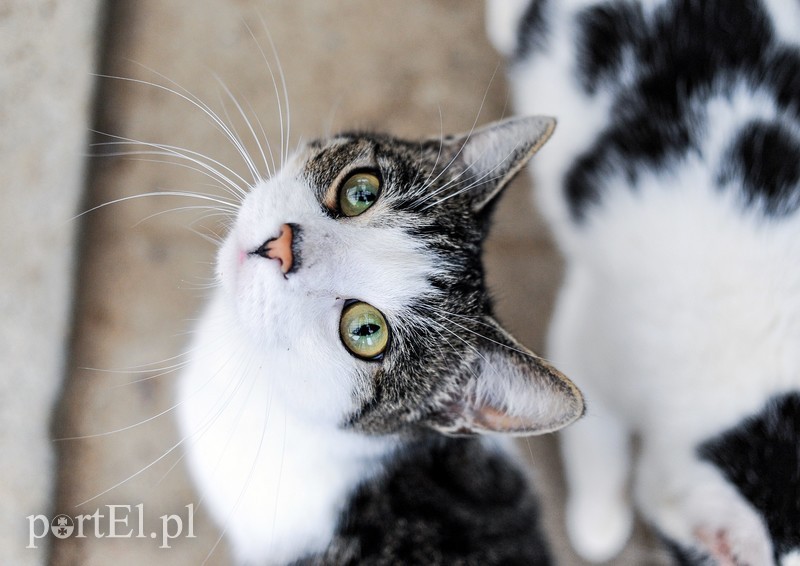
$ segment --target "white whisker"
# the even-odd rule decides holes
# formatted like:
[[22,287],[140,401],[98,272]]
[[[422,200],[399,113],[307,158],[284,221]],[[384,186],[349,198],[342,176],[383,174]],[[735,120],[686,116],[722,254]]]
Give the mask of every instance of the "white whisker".
[[[122,141],[110,142],[103,142],[92,144],[92,146],[124,146],[129,145],[149,147],[159,151],[153,151],[151,155],[161,155],[172,156],[190,161],[200,166],[205,170],[217,177],[216,181],[223,181],[235,194],[239,200],[248,193],[243,187],[249,187],[248,183],[243,178],[230,168],[216,160],[198,152],[176,146],[146,142],[121,136],[94,131],[95,133]],[[98,154],[100,156],[126,155],[134,154],[131,150],[126,152]],[[216,168],[219,167],[230,174],[230,177]],[[231,177],[238,179],[243,185],[238,184]]]
[[102,208],[112,205],[132,200],[156,196],[196,198],[197,199],[211,201],[223,206],[232,206],[231,204],[218,198],[213,197],[206,195],[182,191],[157,191],[127,196],[112,200],[93,207],[78,214],[70,219],[71,222],[78,218]]
[[[249,153],[246,149],[244,141],[228,112],[227,106],[220,96],[218,96],[220,105],[231,130],[244,152],[243,158],[250,173],[253,178],[253,184],[256,185],[262,177]],[[213,76],[235,106],[246,125],[250,130],[255,135],[248,119],[240,105],[232,93],[221,79],[215,73]],[[256,140],[259,149],[261,148],[260,143]]]
[[474,132],[481,114],[486,102],[490,88],[499,68],[499,63],[495,69],[485,91],[481,102],[472,125],[469,132],[464,139],[459,149],[450,161],[438,175],[431,181],[424,186],[422,190],[426,190],[441,177],[457,159],[463,151],[464,148]]
[[[281,156],[281,167],[283,167],[288,160],[289,152],[289,143],[291,128],[291,121],[288,91],[285,75],[272,35],[262,15],[258,14],[263,28],[266,34],[276,63],[281,84],[286,111],[286,134],[284,143],[283,128],[281,128],[282,134],[282,147],[284,152]],[[277,83],[275,87],[277,91]],[[271,67],[270,74],[272,75]]]
[[166,81],[182,91],[182,92],[160,84],[138,79],[108,75],[97,75],[98,77],[124,81],[147,86],[168,92],[186,101],[203,112],[212,122],[227,138],[233,145],[247,165],[249,157],[244,147],[239,143],[237,138],[226,123],[204,102],[173,80],[154,70],[137,62],[138,65]]

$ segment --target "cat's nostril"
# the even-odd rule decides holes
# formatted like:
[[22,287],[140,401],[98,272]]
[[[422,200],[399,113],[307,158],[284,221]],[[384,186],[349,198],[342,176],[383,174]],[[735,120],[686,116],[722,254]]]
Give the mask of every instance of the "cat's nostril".
[[293,224],[283,224],[281,227],[281,232],[279,236],[268,240],[254,252],[265,258],[280,260],[281,268],[282,273],[286,274],[291,271],[295,264],[293,247],[296,228]]

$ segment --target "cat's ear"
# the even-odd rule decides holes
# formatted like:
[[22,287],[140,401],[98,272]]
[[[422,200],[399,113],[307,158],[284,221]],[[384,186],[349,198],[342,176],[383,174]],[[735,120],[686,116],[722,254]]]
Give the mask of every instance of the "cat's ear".
[[456,155],[466,169],[463,177],[465,182],[474,185],[468,193],[473,196],[473,210],[480,211],[499,194],[508,183],[549,138],[555,129],[556,121],[553,117],[535,116],[531,117],[517,117],[495,122],[465,135],[452,138],[446,142],[451,154]]
[[585,410],[583,395],[574,383],[549,364],[519,344],[492,319],[485,319],[488,330],[484,344],[479,347],[479,357],[466,385],[454,398],[445,403],[430,422],[432,427],[443,433],[456,436],[492,433],[519,435],[543,434],[560,429],[581,417]]

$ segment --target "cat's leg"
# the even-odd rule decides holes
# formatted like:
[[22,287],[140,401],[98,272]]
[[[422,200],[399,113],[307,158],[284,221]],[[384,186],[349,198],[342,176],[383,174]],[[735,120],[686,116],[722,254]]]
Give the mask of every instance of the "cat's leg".
[[558,301],[550,333],[550,355],[584,392],[588,408],[586,417],[562,431],[561,447],[566,476],[568,494],[566,513],[567,531],[574,549],[585,559],[598,562],[613,558],[624,547],[632,531],[633,513],[627,490],[630,465],[629,431],[623,421],[604,405],[599,381],[609,377],[600,375],[603,356],[603,324],[591,317],[594,286],[588,274],[573,270],[567,276]]
[[723,566],[770,566],[774,564],[772,543],[762,518],[734,487],[711,465],[695,458],[690,450],[681,450],[649,443],[647,439],[643,439],[645,446],[637,470],[635,493],[637,503],[643,514],[664,536],[683,547],[698,550],[712,558],[715,564]]
[[584,419],[564,431],[561,437],[561,448],[565,467],[568,492],[566,511],[567,531],[574,549],[585,559],[596,562],[609,560],[619,553],[626,543],[632,530],[633,514],[627,490],[627,480],[630,467],[629,440],[627,429],[584,390],[589,400],[589,412]]

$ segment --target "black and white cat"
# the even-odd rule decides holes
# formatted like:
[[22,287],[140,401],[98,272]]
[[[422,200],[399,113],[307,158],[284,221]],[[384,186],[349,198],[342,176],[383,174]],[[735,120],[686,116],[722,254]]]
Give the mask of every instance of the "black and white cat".
[[[588,560],[610,560],[627,541],[634,516],[626,493],[630,468],[634,468],[634,501],[645,518],[669,540],[684,563],[797,566],[800,562],[800,48],[800,2],[789,0],[656,0],[652,1],[500,0],[489,3],[488,28],[497,47],[508,55],[516,108],[523,114],[534,109],[559,116],[559,133],[541,155],[534,172],[537,197],[568,263],[551,330],[549,355],[586,393],[591,408],[586,418],[562,436],[569,492],[566,525],[575,549]],[[630,436],[638,435],[642,448],[632,462]]]
[[275,175],[256,184],[244,199],[217,258],[219,286],[199,324],[179,391],[179,423],[184,435],[188,465],[201,497],[227,538],[239,564],[315,563],[546,564],[549,556],[538,531],[535,500],[508,441],[486,433],[535,434],[557,430],[582,416],[583,396],[568,379],[519,344],[493,320],[480,257],[495,197],[552,133],[553,119],[522,118],[498,123],[464,136],[413,142],[372,134],[344,134],[304,145]]

